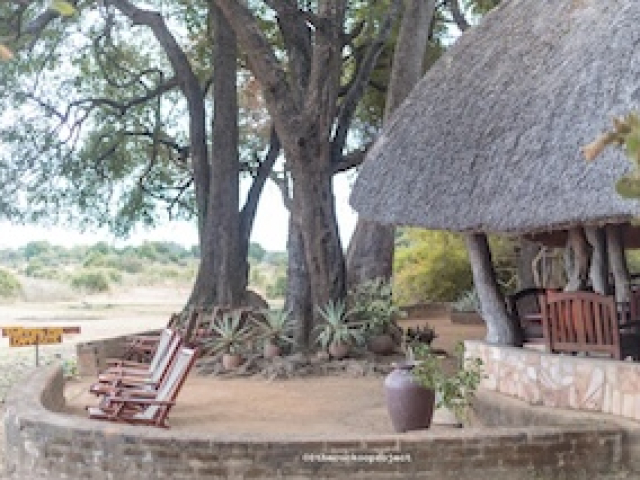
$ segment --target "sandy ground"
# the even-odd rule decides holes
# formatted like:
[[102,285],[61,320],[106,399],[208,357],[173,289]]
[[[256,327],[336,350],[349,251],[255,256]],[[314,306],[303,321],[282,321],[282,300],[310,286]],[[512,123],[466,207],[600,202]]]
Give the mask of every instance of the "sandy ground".
[[[259,378],[207,378],[192,374],[185,384],[169,417],[172,429],[196,431],[216,435],[247,436],[253,438],[270,437],[339,437],[379,435],[394,433],[384,405],[383,377],[351,377],[339,376],[304,378],[270,381]],[[454,325],[445,317],[436,317],[428,320],[439,335],[432,346],[452,352],[456,342],[468,338],[483,338],[485,327],[478,325]],[[87,392],[89,384],[95,379],[83,379],[67,384],[68,413],[75,415],[85,415],[84,406],[96,404],[96,398]],[[410,323],[424,323],[426,319]]]

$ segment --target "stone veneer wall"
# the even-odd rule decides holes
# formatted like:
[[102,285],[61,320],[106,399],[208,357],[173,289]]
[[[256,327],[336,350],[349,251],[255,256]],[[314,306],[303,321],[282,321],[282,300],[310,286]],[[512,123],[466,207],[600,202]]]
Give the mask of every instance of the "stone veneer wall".
[[89,420],[62,413],[63,408],[61,367],[41,368],[28,380],[15,387],[8,396],[4,423],[8,476],[15,479],[137,479],[278,479],[353,479],[500,480],[605,478],[605,472],[626,469],[627,448],[625,430],[605,424],[578,424],[569,426],[468,428],[445,431],[432,430],[380,437],[361,437],[349,439],[290,439],[275,434],[268,439],[241,438],[230,432],[224,436],[208,436],[147,427],[140,427]]
[[601,412],[640,421],[640,363],[546,353],[538,350],[493,345],[478,341],[465,341],[465,354],[483,359],[486,377],[481,384],[483,388],[511,396],[525,401],[529,404]]

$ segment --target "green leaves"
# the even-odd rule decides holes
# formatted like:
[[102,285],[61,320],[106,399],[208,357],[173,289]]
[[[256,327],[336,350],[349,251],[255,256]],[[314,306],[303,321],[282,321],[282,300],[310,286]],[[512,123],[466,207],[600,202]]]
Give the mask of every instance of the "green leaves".
[[628,158],[634,165],[634,170],[619,179],[616,183],[615,187],[618,194],[624,198],[635,199],[640,198],[640,118],[636,112],[631,112],[627,116],[613,119],[613,129],[604,133],[583,148],[583,154],[587,161],[591,161],[598,157],[609,146],[618,146],[623,148]]
[[76,11],[75,7],[70,3],[66,1],[62,0],[52,0],[50,6],[51,9],[57,11],[61,16],[68,17],[74,15]]

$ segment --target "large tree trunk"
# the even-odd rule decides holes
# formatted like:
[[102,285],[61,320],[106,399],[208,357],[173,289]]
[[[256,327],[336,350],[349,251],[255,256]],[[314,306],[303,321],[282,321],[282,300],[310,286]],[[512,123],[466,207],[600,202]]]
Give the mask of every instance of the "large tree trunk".
[[564,291],[579,291],[584,290],[588,287],[591,258],[591,248],[586,238],[583,227],[574,227],[568,230],[567,248],[566,252],[567,256],[567,271],[569,279]]
[[609,269],[607,253],[606,235],[604,229],[600,227],[585,227],[585,233],[588,241],[592,248],[592,255],[589,276],[590,274],[591,284],[594,291],[603,295],[610,295],[611,289],[609,279]]
[[214,113],[212,129],[213,145],[213,153],[208,195],[209,199],[201,235],[201,262],[189,303],[197,305],[219,304],[230,305],[239,305],[243,299],[246,288],[246,278],[243,273],[240,251],[239,183],[237,82],[236,77],[237,47],[235,34],[218,8],[212,3],[213,57],[214,79],[213,83]]
[[306,266],[304,247],[301,230],[293,221],[293,216],[290,215],[287,247],[288,255],[287,278],[287,297],[285,307],[295,321],[296,328],[294,334],[294,339],[299,348],[306,350],[311,346],[313,323],[313,304],[311,300],[311,287]]
[[518,244],[518,248],[516,258],[517,280],[517,289],[522,290],[528,288],[536,287],[536,276],[534,272],[534,263],[540,251],[540,247],[536,243],[520,238]]
[[[386,102],[384,120],[386,121],[405,98],[424,73],[423,65],[435,9],[435,0],[405,0],[403,16],[394,54],[390,83]],[[389,281],[392,274],[395,231],[393,226],[383,225],[359,218],[348,248],[347,259],[347,283],[350,290],[365,281],[381,277]]]
[[467,234],[465,238],[471,264],[475,286],[481,305],[481,314],[486,323],[487,329],[486,342],[497,344],[520,346],[522,342],[522,335],[520,327],[507,315],[504,299],[499,289],[492,263],[490,248],[485,234]]
[[624,245],[622,233],[622,225],[618,224],[607,224],[605,228],[606,239],[607,245],[608,259],[613,278],[616,300],[618,302],[628,302],[630,299],[630,278],[624,250]]
[[[307,271],[312,291],[311,299],[314,306],[325,305],[328,301],[341,299],[346,295],[344,258],[338,230],[332,186],[332,172],[328,161],[329,148],[328,144],[309,149],[313,155],[313,161],[320,165],[323,152],[327,159],[325,168],[311,168],[306,157],[296,157],[288,151],[287,158],[292,164],[293,198],[291,212],[295,225],[300,228],[303,241]],[[311,145],[318,139],[306,138],[304,143]],[[288,147],[284,146],[286,152]]]

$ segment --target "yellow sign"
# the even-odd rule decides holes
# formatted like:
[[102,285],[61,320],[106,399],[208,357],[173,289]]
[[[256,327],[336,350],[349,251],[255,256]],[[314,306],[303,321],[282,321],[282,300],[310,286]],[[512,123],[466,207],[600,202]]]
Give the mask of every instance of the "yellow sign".
[[10,347],[52,344],[62,343],[63,328],[29,328],[11,327],[9,328],[3,328],[3,335],[7,335],[9,338],[9,343]]

